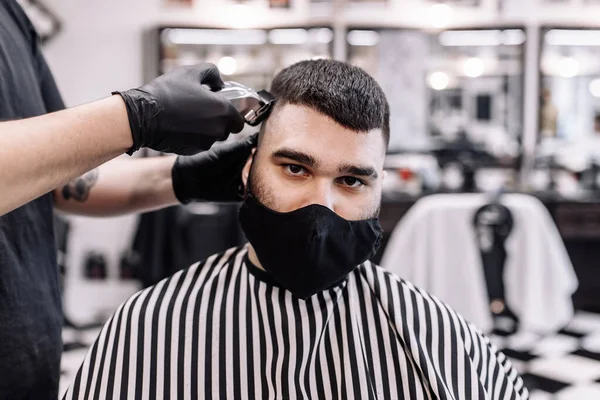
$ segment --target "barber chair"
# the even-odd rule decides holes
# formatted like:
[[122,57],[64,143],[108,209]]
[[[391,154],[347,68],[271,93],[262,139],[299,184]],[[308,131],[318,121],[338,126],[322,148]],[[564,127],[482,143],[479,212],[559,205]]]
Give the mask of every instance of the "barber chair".
[[477,244],[481,257],[489,304],[493,322],[493,332],[497,334],[501,332],[511,334],[518,330],[518,318],[507,304],[504,279],[505,265],[507,256],[506,241],[512,231],[514,222],[512,214],[507,207],[499,203],[499,196],[496,196],[493,201],[480,207],[474,214],[473,222]]
[[543,334],[555,332],[570,322],[573,314],[572,295],[577,287],[577,279],[559,232],[546,208],[534,197],[521,194],[503,194],[500,201],[483,194],[438,194],[424,197],[412,206],[395,228],[384,250],[381,264],[384,268],[430,293],[446,303],[485,332],[490,333],[499,330],[506,332],[519,331]]

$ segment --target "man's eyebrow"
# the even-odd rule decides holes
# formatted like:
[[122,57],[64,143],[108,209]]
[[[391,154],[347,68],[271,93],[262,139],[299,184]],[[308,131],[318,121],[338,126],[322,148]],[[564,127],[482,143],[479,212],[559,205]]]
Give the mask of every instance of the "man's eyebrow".
[[287,148],[283,148],[274,152],[272,155],[273,158],[286,158],[297,162],[305,165],[309,167],[314,168],[318,167],[318,163],[316,159],[312,156],[303,152]]
[[338,169],[339,173],[344,174],[348,174],[358,176],[371,177],[369,178],[377,179],[378,175],[374,167],[366,166],[360,166],[348,164],[343,164]]

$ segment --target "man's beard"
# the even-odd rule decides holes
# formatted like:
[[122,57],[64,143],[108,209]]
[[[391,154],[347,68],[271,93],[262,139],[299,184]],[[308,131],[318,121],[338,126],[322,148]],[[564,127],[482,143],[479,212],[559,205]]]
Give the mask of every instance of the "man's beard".
[[[272,192],[264,183],[258,175],[258,173],[255,167],[255,161],[253,161],[250,167],[249,175],[247,180],[246,189],[246,196],[250,196],[253,197],[265,206],[275,211],[274,200]],[[256,153],[254,159],[256,161]]]
[[[278,211],[275,202],[273,191],[265,185],[255,167],[254,160],[251,165],[246,186],[246,196],[250,196],[253,197],[266,207],[272,209],[270,210]],[[363,220],[375,218],[379,216],[380,209],[381,207],[379,202],[376,208],[367,211],[357,220]],[[255,155],[255,161],[256,159],[256,153]]]

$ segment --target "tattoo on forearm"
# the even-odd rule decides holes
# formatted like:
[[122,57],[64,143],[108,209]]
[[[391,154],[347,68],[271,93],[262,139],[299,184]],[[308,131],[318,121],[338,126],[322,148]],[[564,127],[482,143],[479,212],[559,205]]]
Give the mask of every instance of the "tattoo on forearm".
[[85,202],[88,198],[90,192],[92,188],[96,183],[99,175],[98,169],[94,169],[85,174],[78,178],[70,182],[62,188],[62,195],[64,199],[68,200],[72,199],[81,202]]

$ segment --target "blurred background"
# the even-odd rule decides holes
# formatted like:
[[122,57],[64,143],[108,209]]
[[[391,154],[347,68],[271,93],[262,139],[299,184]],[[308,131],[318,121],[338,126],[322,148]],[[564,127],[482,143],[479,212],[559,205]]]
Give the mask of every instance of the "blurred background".
[[[391,106],[391,142],[385,165],[388,171],[380,213],[386,239],[374,261],[441,298],[490,335],[521,372],[536,399],[600,399],[600,21],[600,0],[289,0],[21,0],[44,42],[44,51],[68,107],[105,97],[112,91],[137,86],[177,66],[202,62],[215,62],[224,78],[265,90],[276,72],[299,60],[317,58],[345,60],[366,69],[383,87]],[[202,258],[246,241],[237,223],[237,205],[204,203],[134,216],[100,219],[56,215],[64,287],[65,331],[64,381],[68,382],[99,327],[125,298]],[[242,135],[255,131],[248,126]],[[146,152],[139,156],[160,156]]]

